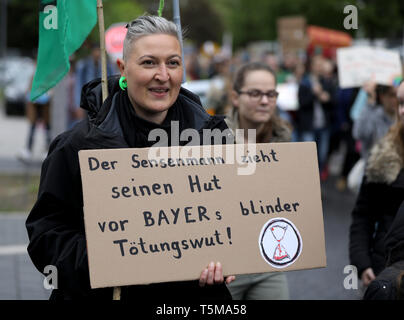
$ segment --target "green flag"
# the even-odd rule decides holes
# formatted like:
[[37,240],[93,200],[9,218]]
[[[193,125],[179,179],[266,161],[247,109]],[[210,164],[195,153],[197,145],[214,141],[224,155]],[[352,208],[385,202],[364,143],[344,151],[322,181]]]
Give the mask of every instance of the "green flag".
[[40,0],[39,27],[39,41],[37,61],[37,66],[33,82],[30,99],[34,100],[56,85],[66,74],[70,67],[69,56],[76,51],[80,47],[91,31],[97,21],[97,0]]

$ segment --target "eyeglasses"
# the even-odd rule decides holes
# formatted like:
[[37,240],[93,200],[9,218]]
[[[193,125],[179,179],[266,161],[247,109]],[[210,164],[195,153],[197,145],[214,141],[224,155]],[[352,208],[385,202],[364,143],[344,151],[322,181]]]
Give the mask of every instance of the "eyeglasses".
[[238,94],[247,94],[251,100],[256,101],[260,101],[264,95],[270,100],[271,99],[276,99],[280,93],[275,90],[270,90],[266,92],[263,92],[259,90],[249,90],[247,91],[238,91]]

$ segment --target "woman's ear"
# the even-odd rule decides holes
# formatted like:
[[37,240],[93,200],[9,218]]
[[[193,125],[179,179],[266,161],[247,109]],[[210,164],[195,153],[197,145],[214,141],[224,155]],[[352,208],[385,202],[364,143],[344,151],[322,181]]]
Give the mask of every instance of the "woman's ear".
[[121,74],[121,76],[125,76],[124,73],[125,67],[125,63],[123,59],[119,58],[118,58],[116,62]]
[[231,98],[231,102],[233,106],[233,107],[238,108],[239,104],[239,94],[234,90],[232,90],[230,100]]

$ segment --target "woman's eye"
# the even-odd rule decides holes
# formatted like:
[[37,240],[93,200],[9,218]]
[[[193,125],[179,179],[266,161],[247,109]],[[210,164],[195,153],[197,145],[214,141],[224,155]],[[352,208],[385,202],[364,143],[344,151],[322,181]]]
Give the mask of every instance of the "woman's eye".
[[152,60],[146,60],[141,63],[143,65],[150,66],[154,65],[154,61]]
[[249,94],[253,97],[257,97],[260,96],[261,92],[257,90],[251,90]]
[[172,60],[168,62],[168,65],[172,67],[180,66],[180,62],[176,60]]

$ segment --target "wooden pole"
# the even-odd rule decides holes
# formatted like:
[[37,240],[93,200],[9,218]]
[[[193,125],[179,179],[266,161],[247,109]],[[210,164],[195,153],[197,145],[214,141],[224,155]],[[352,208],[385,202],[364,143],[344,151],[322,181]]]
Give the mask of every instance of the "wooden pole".
[[183,78],[182,82],[185,83],[186,81],[186,70],[184,58],[184,53],[182,37],[182,31],[181,24],[180,13],[179,0],[173,0],[173,20],[177,27],[177,31],[180,42],[182,54],[183,74]]
[[102,0],[97,0],[97,12],[99,25],[100,41],[101,58],[102,74],[101,80],[102,88],[102,96],[104,102],[108,96],[107,74],[107,62],[106,58],[105,39],[104,17],[103,14],[103,5]]
[[[107,64],[105,44],[105,29],[104,25],[103,6],[102,0],[97,0],[97,12],[99,25],[100,41],[101,60],[102,74],[101,80],[102,88],[102,98],[104,102],[107,99],[108,95]],[[121,300],[121,287],[114,287],[113,294],[113,300]]]

